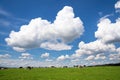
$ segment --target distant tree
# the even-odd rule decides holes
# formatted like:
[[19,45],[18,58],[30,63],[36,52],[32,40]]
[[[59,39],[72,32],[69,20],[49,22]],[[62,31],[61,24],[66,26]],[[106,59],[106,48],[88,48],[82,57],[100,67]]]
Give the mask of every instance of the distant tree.
[[77,68],[79,67],[79,65],[75,65],[72,67]]
[[0,67],[0,70],[9,69],[6,67]]
[[86,65],[83,65],[83,67],[86,67]]
[[26,68],[30,70],[33,68],[29,66]]
[[55,68],[55,66],[51,66],[51,68]]
[[22,69],[24,67],[19,67],[19,69]]
[[84,67],[80,65],[79,68],[83,68]]
[[63,68],[68,68],[68,66],[63,66]]

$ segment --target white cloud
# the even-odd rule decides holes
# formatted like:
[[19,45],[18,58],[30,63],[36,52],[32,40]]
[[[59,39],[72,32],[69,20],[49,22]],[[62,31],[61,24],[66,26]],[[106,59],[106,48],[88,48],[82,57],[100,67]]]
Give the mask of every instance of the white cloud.
[[115,9],[116,9],[120,8],[120,0],[116,2],[118,3],[115,4]]
[[10,58],[12,56],[8,54],[0,54],[0,59],[3,58]]
[[44,42],[46,43],[42,43],[40,47],[45,49],[52,50],[58,50],[56,51],[65,50],[69,50],[73,47],[72,46],[64,44],[65,43],[56,43]]
[[67,63],[67,66],[73,66],[71,63],[65,62],[53,61],[49,59],[48,61],[48,59],[45,61],[38,61],[26,59],[27,60],[13,59],[2,59],[0,60],[0,64],[1,66],[12,67],[21,67],[19,66],[25,67],[29,66],[36,67],[44,67],[57,66],[55,67],[65,66]]
[[70,58],[69,55],[62,55],[58,57],[57,60],[58,61],[62,61]]
[[99,59],[103,59],[107,58],[103,55],[105,54],[100,53],[102,54],[97,54],[95,58],[96,60]]
[[24,48],[14,47],[13,48],[13,49],[19,52],[24,52],[26,50]]
[[118,18],[115,23],[113,23],[109,20],[111,19],[106,18],[101,20],[100,21],[97,26],[98,26],[98,29],[95,33],[95,37],[106,43],[109,43],[120,42],[120,31],[119,33],[120,29],[120,25],[119,27],[120,23],[120,19]]
[[[79,44],[78,47],[79,49],[74,52],[76,53],[72,54],[73,59],[76,58],[80,58],[82,54],[83,55],[86,55],[89,57],[85,59],[87,60],[92,59],[92,60],[95,59],[95,60],[100,59],[106,59],[106,56],[102,55],[104,54],[109,55],[110,53],[113,57],[113,54],[116,54],[120,52],[119,47],[115,47],[117,46],[113,43],[120,42],[120,31],[119,33],[120,29],[120,25],[119,27],[120,23],[120,19],[118,18],[115,23],[112,23],[110,19],[106,18],[110,15],[106,15],[108,16],[105,16],[101,18],[99,23],[97,24],[98,28],[98,29],[95,33],[95,37],[98,39],[92,42],[86,43],[85,44],[82,40]],[[88,56],[89,54],[90,56]],[[93,56],[94,54],[94,58]]]
[[92,60],[96,57],[93,55],[91,55],[89,56],[84,60]]
[[41,54],[41,58],[48,58],[50,54],[48,53],[43,53],[45,54]]
[[71,59],[71,62],[80,62],[80,60],[78,59]]
[[[80,59],[80,58],[88,56],[86,59],[87,60],[96,60],[97,62],[97,59],[106,59],[106,56],[107,58],[109,54],[113,55],[110,57],[116,56],[117,53],[117,56],[119,52],[120,54],[120,50],[119,47],[118,47],[113,43],[120,42],[120,18],[116,19],[116,22],[112,23],[110,19],[106,18],[108,17],[114,14],[110,14],[108,15],[107,15],[101,18],[97,25],[98,27],[97,31],[95,32],[95,36],[96,40],[88,43],[86,43],[82,41],[79,43],[78,48],[75,52],[75,53],[71,55],[71,59]],[[115,5],[116,10],[118,7],[120,10],[120,1],[118,1]],[[111,59],[113,59],[112,57]]]
[[[83,42],[83,41],[79,43],[79,47],[78,45],[79,49],[77,50],[76,50],[75,54],[72,55],[77,55],[76,56],[77,58],[77,56],[80,57],[82,55],[86,54],[89,55],[94,54],[98,54],[103,53],[110,52],[110,53],[115,51],[116,50],[114,45],[112,44],[106,44],[99,40],[97,40],[92,42],[86,43]],[[75,56],[74,56],[74,57],[75,57]]]
[[[16,32],[15,31],[11,31],[10,35],[8,36],[10,37],[5,39],[5,40],[9,46],[13,47],[14,50],[16,50],[15,48],[24,50],[33,48],[37,48],[39,47],[51,50],[68,50],[72,48],[70,45],[68,45],[66,44],[81,36],[84,31],[84,30],[83,24],[79,17],[74,18],[74,13],[72,7],[68,6],[66,6],[61,10],[59,11],[54,22],[52,23],[46,20],[41,19],[41,18],[32,19],[29,23],[30,24],[21,26],[20,31]],[[54,46],[57,45],[56,47]],[[17,51],[19,51],[18,49]]]
[[57,31],[60,38],[61,39],[63,40],[61,41],[68,42],[74,40],[74,39],[79,37],[83,34],[84,30],[83,28],[83,24],[79,17],[74,18],[74,15],[72,7],[66,6],[60,11],[59,11],[56,17],[56,20],[54,22],[55,27],[56,25],[55,30]]
[[116,54],[110,54],[109,57],[110,60],[120,60],[120,53]]
[[54,60],[50,59],[46,59],[45,61],[48,62],[52,62]]
[[80,58],[82,54],[82,51],[78,50],[77,49],[75,53],[71,55],[71,59],[73,59]]
[[87,60],[89,61],[90,60],[95,60],[102,59],[102,60],[106,58],[101,52],[101,54],[97,54],[95,57],[95,55],[91,55],[84,59]]
[[22,53],[20,57],[18,57],[22,60],[27,59],[33,59],[32,55],[28,53]]
[[12,59],[1,59],[0,65],[2,66],[11,67],[18,67],[23,66],[21,67],[34,66],[38,66],[39,64],[39,62],[30,60],[26,60]]

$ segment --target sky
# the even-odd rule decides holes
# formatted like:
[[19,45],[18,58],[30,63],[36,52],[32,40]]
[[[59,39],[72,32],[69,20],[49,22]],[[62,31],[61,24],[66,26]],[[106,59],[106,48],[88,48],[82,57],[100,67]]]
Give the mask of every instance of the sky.
[[0,0],[0,66],[11,67],[17,67],[24,66],[22,67],[31,66],[38,67],[61,66],[85,65],[95,65],[112,63],[116,63],[120,62],[120,1],[118,0],[91,0],[91,2],[88,0],[9,0],[11,1],[5,0]]

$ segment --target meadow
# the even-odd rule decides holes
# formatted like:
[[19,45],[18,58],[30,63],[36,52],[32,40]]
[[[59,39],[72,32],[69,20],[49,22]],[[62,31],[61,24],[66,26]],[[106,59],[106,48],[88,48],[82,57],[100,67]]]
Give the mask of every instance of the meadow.
[[30,70],[26,69],[10,69],[0,70],[0,80],[120,80],[120,66],[105,66],[103,67],[93,67],[77,68],[34,68]]

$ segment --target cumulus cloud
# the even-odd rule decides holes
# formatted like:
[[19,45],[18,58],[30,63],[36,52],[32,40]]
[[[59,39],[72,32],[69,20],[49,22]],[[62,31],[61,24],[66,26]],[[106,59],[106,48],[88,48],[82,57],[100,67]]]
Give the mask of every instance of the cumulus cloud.
[[112,60],[120,60],[120,54],[110,54],[109,58],[110,57],[109,59]]
[[62,38],[62,41],[66,42],[74,40],[76,38],[77,38],[83,34],[84,29],[83,28],[83,24],[79,17],[74,18],[74,15],[72,7],[66,6],[60,11],[59,11],[56,17],[56,21],[55,19],[54,24],[56,27],[55,28],[58,33],[58,34],[60,38],[61,40]]
[[84,60],[92,60],[96,57],[93,55],[91,55],[89,56]]
[[0,54],[0,59],[3,58],[10,58],[12,56],[8,54]]
[[80,62],[80,59],[71,59],[71,62]]
[[22,60],[29,59],[33,59],[32,55],[28,53],[22,53],[20,57],[18,57]]
[[69,55],[62,55],[58,57],[57,60],[58,61],[62,61],[70,58]]
[[82,41],[80,42],[78,47],[80,48],[77,50],[76,50],[75,54],[71,55],[74,57],[80,57],[80,56],[85,54],[89,55],[96,54],[100,54],[110,52],[111,53],[115,51],[116,50],[114,45],[112,44],[106,44],[99,40],[97,40],[92,42],[86,43],[85,43]]
[[107,57],[103,55],[105,54],[100,53],[102,54],[97,54],[95,58],[96,60],[99,59],[105,59]]
[[0,64],[1,66],[12,67],[21,67],[19,66],[25,67],[29,66],[36,67],[49,67],[54,66],[58,67],[65,66],[67,63],[67,66],[74,66],[70,63],[63,62],[65,63],[63,63],[56,61],[49,60],[43,61],[29,60],[28,59],[26,60],[12,59],[2,59],[0,60]]
[[120,9],[120,0],[116,2],[118,3],[115,4],[115,9],[119,9],[118,8]]
[[119,27],[120,23],[120,19],[118,18],[115,23],[112,23],[110,19],[106,18],[101,20],[100,21],[97,26],[98,26],[98,30],[95,32],[95,36],[96,38],[101,40],[102,41],[106,43],[109,43],[120,42],[120,31],[119,33],[120,29],[120,25]]
[[[87,60],[95,60],[97,61],[99,59],[104,59],[102,60],[106,59],[107,56],[108,58],[108,54],[110,59],[110,60],[117,59],[119,59],[119,55],[120,51],[119,46],[117,46],[113,43],[117,43],[120,42],[120,18],[116,19],[116,22],[112,22],[108,17],[112,15],[112,14],[108,15],[107,15],[101,18],[100,19],[97,25],[98,27],[97,31],[95,32],[95,36],[96,40],[88,43],[86,43],[83,41],[80,42],[78,46],[78,48],[75,52],[75,53],[71,55],[71,59],[78,59],[82,57],[88,57],[84,59]],[[118,7],[120,10],[120,1],[118,1],[115,5],[116,10]]]
[[[86,43],[82,41],[79,43],[78,48],[80,48],[76,50],[74,54],[72,54],[72,58],[80,58],[82,54],[83,55],[87,55],[88,57],[87,56],[86,60],[93,59],[91,60],[95,59],[94,60],[100,59],[104,59],[107,57],[102,54],[110,55],[109,54],[113,55],[109,58],[114,59],[111,57],[115,56],[118,53],[120,52],[119,47],[115,47],[117,46],[113,43],[120,42],[120,31],[119,33],[120,29],[120,25],[119,27],[120,23],[120,19],[118,18],[115,23],[112,23],[111,20],[105,17],[103,18],[101,18],[100,21],[97,26],[98,26],[98,29],[95,33],[95,37],[97,38],[96,40],[92,42]],[[115,55],[113,54],[115,53]],[[94,54],[94,58],[93,56]]]
[[95,60],[102,59],[102,60],[106,58],[101,52],[101,54],[97,54],[95,57],[95,55],[91,55],[84,59],[87,60],[89,61],[90,60]]
[[52,50],[58,50],[56,51],[65,50],[69,50],[73,47],[72,46],[64,44],[65,43],[56,43],[44,42],[46,43],[42,43],[40,47],[45,49]]
[[13,49],[19,52],[24,52],[26,50],[24,48],[14,47],[13,48]]
[[115,7],[116,11],[116,12],[120,13],[120,0],[118,1],[117,1],[114,7]]
[[48,53],[43,53],[45,54],[41,54],[41,58],[48,58],[50,54]]
[[[46,20],[44,20],[40,18],[36,18],[31,20],[28,25],[22,25],[19,31],[18,32],[12,31],[11,32],[8,39],[7,37],[5,40],[9,46],[13,47],[14,50],[18,51],[22,51],[33,48],[37,48],[39,47],[51,50],[68,50],[72,48],[72,46],[66,44],[68,43],[79,37],[83,34],[84,30],[83,24],[79,17],[75,17],[74,15],[73,8],[69,6],[65,6],[63,9],[58,12],[56,18],[53,23],[50,22]],[[57,47],[54,46],[57,45]]]
[[54,60],[50,59],[46,59],[45,61],[48,62],[52,62]]

